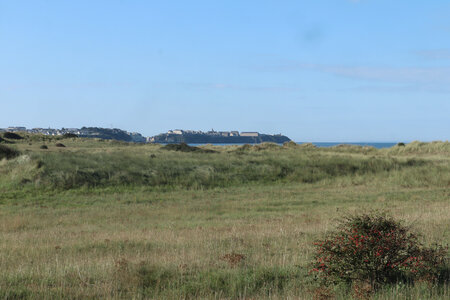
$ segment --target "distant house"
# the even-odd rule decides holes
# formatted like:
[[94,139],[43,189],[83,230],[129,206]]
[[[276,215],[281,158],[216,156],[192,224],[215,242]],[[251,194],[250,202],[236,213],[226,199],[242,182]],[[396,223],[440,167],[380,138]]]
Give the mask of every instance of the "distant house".
[[26,131],[26,127],[8,127],[7,130],[11,132],[24,131]]
[[228,137],[230,136],[230,132],[219,132],[221,136]]
[[168,134],[174,134],[181,135],[183,134],[183,130],[177,129],[175,130],[170,130],[169,129]]
[[258,137],[259,135],[259,133],[257,132],[241,132],[240,136],[251,137]]
[[212,130],[207,132],[206,134],[211,135],[219,135],[221,134],[213,129]]
[[239,132],[237,131],[231,131],[230,134],[230,136],[239,136]]

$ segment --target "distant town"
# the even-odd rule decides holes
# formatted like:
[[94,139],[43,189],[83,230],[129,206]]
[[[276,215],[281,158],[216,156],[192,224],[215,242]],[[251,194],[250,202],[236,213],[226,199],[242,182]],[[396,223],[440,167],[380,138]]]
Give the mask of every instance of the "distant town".
[[15,127],[0,128],[0,132],[22,132],[46,135],[54,136],[75,135],[79,137],[92,138],[111,139],[139,143],[180,143],[182,142],[189,143],[249,143],[272,142],[281,143],[291,140],[280,134],[274,135],[262,134],[258,132],[220,131],[211,130],[206,132],[201,131],[174,129],[176,130],[170,130],[165,133],[150,137],[145,137],[139,133],[135,132],[130,132],[115,128],[86,127],[78,128],[63,128],[59,129],[47,128],[37,128],[27,129],[26,127],[14,126]]
[[2,131],[13,132],[22,132],[38,134],[53,136],[60,136],[69,134],[73,134],[79,137],[93,138],[110,139],[120,140],[130,142],[143,143],[147,142],[147,138],[136,132],[130,132],[115,128],[113,129],[93,127],[71,128],[63,128],[59,129],[47,128],[36,128],[28,129],[25,127],[9,127],[7,128],[0,128],[0,132]]

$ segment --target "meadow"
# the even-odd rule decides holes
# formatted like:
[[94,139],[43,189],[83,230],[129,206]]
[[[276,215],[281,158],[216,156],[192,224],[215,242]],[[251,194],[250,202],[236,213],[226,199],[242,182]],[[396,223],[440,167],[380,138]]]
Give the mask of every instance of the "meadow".
[[[92,139],[50,137],[24,134],[24,139],[4,140],[1,145],[17,151],[0,157],[0,298],[9,299],[73,298],[180,299],[314,299],[316,285],[309,274],[314,242],[335,226],[335,220],[343,215],[375,210],[385,211],[421,234],[420,239],[424,244],[438,243],[446,246],[450,240],[450,142],[414,143],[385,149],[344,145],[328,148],[317,148],[310,144],[299,145],[289,143],[282,146],[270,144],[235,146],[167,147],[151,144],[144,145]],[[448,299],[450,295],[448,281],[430,286],[425,282],[412,284],[404,283],[384,287],[373,294],[373,299]],[[349,287],[339,286],[332,291],[335,299],[351,299]]]

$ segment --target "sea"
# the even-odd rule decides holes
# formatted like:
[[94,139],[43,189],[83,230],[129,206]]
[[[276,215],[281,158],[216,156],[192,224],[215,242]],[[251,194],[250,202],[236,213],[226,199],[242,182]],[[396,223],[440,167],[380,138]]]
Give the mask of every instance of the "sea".
[[[353,142],[349,143],[339,142],[312,142],[315,146],[320,147],[331,147],[343,144],[348,145],[366,146],[370,146],[379,149],[385,148],[389,148],[394,146],[398,143],[386,142]],[[303,144],[303,142],[297,142],[297,144]]]
[[[318,147],[331,147],[339,145],[349,145],[366,146],[370,146],[379,149],[385,148],[389,148],[394,146],[398,143],[388,142],[349,142],[351,143],[345,142],[312,142],[310,143]],[[237,144],[229,143],[220,143],[216,144],[212,144],[215,145],[219,146],[234,145],[244,145],[244,143],[235,143]],[[188,144],[191,146],[199,146],[204,145],[206,144]],[[295,142],[298,144],[303,144],[307,142],[305,142]]]

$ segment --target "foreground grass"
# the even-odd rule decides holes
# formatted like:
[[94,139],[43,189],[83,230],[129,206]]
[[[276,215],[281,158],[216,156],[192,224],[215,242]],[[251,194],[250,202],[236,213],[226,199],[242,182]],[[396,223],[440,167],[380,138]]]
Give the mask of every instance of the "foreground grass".
[[[312,255],[312,242],[333,227],[335,218],[345,213],[373,209],[385,209],[423,234],[422,242],[447,244],[450,240],[449,197],[449,155],[442,150],[412,152],[401,149],[382,150],[349,148],[311,149],[304,147],[278,148],[271,146],[264,149],[228,147],[210,147],[219,153],[197,154],[162,151],[159,146],[110,145],[105,142],[79,141],[65,141],[66,149],[50,148],[48,152],[26,142],[12,145],[27,155],[1,162],[0,178],[0,298],[147,298],[169,299],[186,298],[233,298],[310,299],[314,297],[314,283],[308,278],[308,264]],[[448,285],[429,286],[424,283],[413,285],[394,285],[377,292],[374,299],[449,299]],[[93,178],[89,176],[65,182],[76,170],[86,172],[122,172],[123,177]],[[157,170],[168,174],[165,182],[139,179],[134,185],[129,180]],[[338,299],[349,299],[350,291],[343,286],[333,292]],[[206,167],[211,178],[203,177]],[[62,181],[54,180],[59,173]]]

